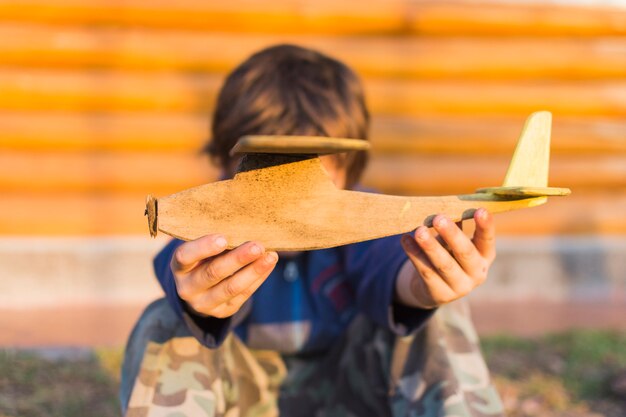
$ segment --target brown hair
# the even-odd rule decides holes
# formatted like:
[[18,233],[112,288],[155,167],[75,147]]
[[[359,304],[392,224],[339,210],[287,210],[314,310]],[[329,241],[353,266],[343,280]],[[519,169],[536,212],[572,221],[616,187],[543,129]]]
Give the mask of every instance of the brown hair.
[[[245,135],[296,135],[341,137],[367,140],[369,124],[369,115],[365,102],[362,86],[357,76],[350,68],[338,61],[313,50],[291,45],[278,45],[263,50],[253,55],[240,65],[227,77],[218,97],[212,123],[212,140],[203,148],[224,170],[231,171],[235,161],[228,153],[239,138]],[[351,187],[358,182],[367,162],[367,152],[352,152],[337,156],[338,163],[347,168],[347,187]]]

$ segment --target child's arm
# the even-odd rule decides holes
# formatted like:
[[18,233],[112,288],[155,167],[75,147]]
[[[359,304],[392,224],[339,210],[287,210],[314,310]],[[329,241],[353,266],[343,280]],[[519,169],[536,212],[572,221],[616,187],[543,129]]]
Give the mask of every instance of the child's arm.
[[227,242],[221,235],[208,235],[193,241],[186,242],[177,248],[172,258],[170,266],[173,273],[177,291],[181,299],[197,314],[219,318],[229,317],[236,313],[270,274],[279,258],[276,252],[266,252],[260,244],[253,242],[248,242],[230,251],[225,251]]
[[396,284],[396,299],[407,306],[429,309],[453,301],[466,295],[486,279],[488,270],[495,258],[495,225],[492,217],[485,209],[478,209],[474,216],[476,228],[473,238],[467,237],[457,225],[444,216],[438,215],[433,222],[434,228],[439,234],[442,241],[431,235],[428,229],[422,226],[417,229],[414,236],[406,235],[402,237],[402,245],[409,258],[400,270]]

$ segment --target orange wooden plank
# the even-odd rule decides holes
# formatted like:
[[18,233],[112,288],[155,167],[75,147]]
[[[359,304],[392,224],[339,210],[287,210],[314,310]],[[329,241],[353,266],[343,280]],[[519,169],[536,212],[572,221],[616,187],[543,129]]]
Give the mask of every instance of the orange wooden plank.
[[54,153],[2,152],[0,156],[0,189],[4,191],[49,191],[68,192],[140,192],[146,194],[152,193],[158,195],[168,194],[211,181],[217,177],[216,171],[210,167],[207,159],[194,154],[186,153]]
[[580,193],[563,198],[558,197],[550,198],[547,204],[535,208],[507,213],[498,216],[496,220],[496,226],[499,236],[514,235],[622,235],[626,234],[626,218],[623,214],[626,209],[626,196],[622,188],[621,192],[605,192],[597,190],[586,193]]
[[69,235],[100,235],[143,234],[147,229],[147,221],[142,214],[145,208],[145,196],[140,194],[78,193],[61,194],[48,192],[34,193],[19,192],[15,193],[3,192],[2,203],[0,207],[0,234],[7,235],[54,235],[58,236]]
[[167,151],[180,151],[192,153],[200,150],[209,135],[210,128],[209,117],[186,114],[122,113],[108,114],[48,112],[0,112],[0,149],[39,151],[131,151],[144,152]]
[[458,34],[475,35],[504,35],[513,36],[528,35],[557,36],[567,35],[582,36],[595,36],[605,34],[626,34],[626,9],[622,6],[613,7],[599,5],[556,4],[552,2],[481,1],[455,0],[442,2],[422,0],[416,8],[414,18],[409,24],[412,31],[442,35]]
[[[90,194],[78,193],[43,193],[3,192],[2,203],[0,207],[0,235],[35,235],[39,236],[140,234],[148,237],[147,222],[143,216],[145,195],[139,193],[123,194],[99,193]],[[565,198],[553,198],[545,205],[536,208],[501,214],[496,217],[498,236],[515,235],[626,234],[626,192],[599,192],[577,193]]]
[[182,30],[156,30],[90,27],[58,27],[49,25],[15,24],[0,24],[0,60],[4,65],[65,68],[82,68],[86,67],[155,70],[229,71],[254,52],[270,45],[288,42],[314,48],[340,58],[364,75],[406,78],[416,77],[437,78],[453,77],[494,79],[545,78],[565,79],[623,77],[626,66],[626,55],[615,52],[626,48],[626,38],[610,37],[582,39],[564,38],[509,38],[481,37],[477,38],[419,37],[349,37],[207,33]]
[[33,109],[98,111],[115,110],[128,110],[137,111],[141,110],[162,111],[182,110],[207,112],[211,105],[222,80],[220,76],[183,76],[175,74],[147,74],[93,71],[89,72],[72,72],[37,70],[5,69],[0,71],[0,108],[16,110]]
[[[35,153],[15,151],[0,152],[0,191],[114,192],[140,192],[146,194],[165,195],[214,180],[218,175],[206,159],[189,153],[97,153],[85,152],[63,153]],[[496,186],[501,185],[511,156],[469,155],[447,155],[377,156],[373,158],[364,178],[364,184],[383,190],[390,190],[397,194],[430,195],[469,193],[480,187]],[[626,155],[607,155],[594,157],[582,156],[552,156],[550,181],[553,187],[570,187],[575,192],[587,189],[626,189]]]
[[[626,116],[626,80],[588,82],[558,81],[510,82],[504,81],[484,82],[453,80],[395,80],[365,79],[365,85],[372,111],[381,114],[429,115],[438,114],[525,115],[538,110],[552,111],[556,117],[564,115],[589,116]],[[41,70],[1,69],[0,74],[0,110],[111,111],[150,111],[169,112],[176,111],[209,113],[222,80],[221,76],[141,73],[49,71]]]
[[[373,158],[363,179],[364,184],[395,194],[424,195],[468,194],[481,187],[498,186],[502,183],[511,157],[475,156],[432,156],[394,156]],[[622,156],[606,156],[591,158],[587,156],[575,156],[552,157],[550,163],[550,185],[556,187],[567,187],[572,189],[573,194],[591,189],[606,190],[626,190],[626,158]]]
[[375,113],[392,114],[443,114],[514,115],[528,114],[538,110],[549,110],[557,117],[565,115],[590,116],[614,116],[626,114],[626,81],[607,82],[605,81],[591,82],[544,81],[524,82],[431,81],[394,81],[366,80],[366,89],[371,107]]
[[[525,117],[498,117],[484,116],[442,115],[426,117],[374,117],[372,133],[373,153],[380,155],[404,154],[469,155],[498,155],[510,157],[520,134]],[[551,147],[552,155],[584,155],[588,157],[605,154],[618,155],[626,153],[626,123],[623,119],[571,117],[558,117],[553,120]]]
[[354,0],[333,1],[324,0],[256,2],[245,0],[220,1],[216,0],[181,0],[174,2],[142,0],[115,2],[103,0],[1,0],[0,5],[0,19],[21,21],[81,24],[190,28],[221,31],[285,33],[355,33],[359,34],[386,33],[513,35],[529,34],[536,35],[566,35],[587,36],[626,33],[626,13],[622,7],[592,7],[537,3],[457,0],[442,2],[431,1],[379,0],[365,2]]
[[398,1],[385,2],[379,0],[365,3],[352,0],[339,2],[317,1],[297,2],[290,0],[280,0],[269,3],[239,0],[229,2],[192,0],[166,1],[134,0],[119,2],[112,2],[105,0],[91,0],[87,2],[79,0],[1,0],[0,5],[0,17],[9,20],[48,22],[64,24],[142,26],[162,28],[176,27],[241,32],[260,32],[367,33],[378,32],[385,33],[396,32],[402,22],[406,5]]
[[[168,151],[197,152],[209,136],[208,115],[135,113],[96,114],[41,112],[0,112],[0,149],[37,152],[60,151],[112,151],[145,152]],[[416,154],[511,155],[526,117],[452,116],[443,115],[427,117],[393,117],[375,116],[372,123],[371,136],[374,154]],[[626,154],[626,121],[622,118],[593,118],[559,117],[554,119],[551,148],[553,155],[568,154],[581,155]]]

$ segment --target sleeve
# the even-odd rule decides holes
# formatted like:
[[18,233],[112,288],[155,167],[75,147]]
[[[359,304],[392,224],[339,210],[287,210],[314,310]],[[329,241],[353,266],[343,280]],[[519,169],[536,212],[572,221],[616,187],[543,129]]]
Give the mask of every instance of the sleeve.
[[435,310],[428,310],[404,306],[394,301],[395,289],[397,277],[402,266],[408,258],[400,243],[400,235],[349,245],[346,248],[345,261],[347,276],[356,292],[357,304],[359,309],[377,323],[388,328],[397,335],[404,336],[417,331],[433,314]]
[[249,302],[245,304],[234,316],[222,319],[213,317],[199,315],[191,310],[187,305],[178,295],[173,274],[170,267],[170,262],[176,248],[184,242],[177,240],[172,240],[156,256],[153,263],[156,276],[165,293],[166,298],[170,305],[177,315],[185,324],[193,336],[208,348],[216,348],[220,346],[232,329],[240,323],[246,317],[250,310]]

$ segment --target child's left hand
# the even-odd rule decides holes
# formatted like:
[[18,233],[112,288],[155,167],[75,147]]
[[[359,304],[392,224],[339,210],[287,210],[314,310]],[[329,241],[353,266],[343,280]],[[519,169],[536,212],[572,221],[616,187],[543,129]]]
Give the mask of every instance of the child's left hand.
[[495,258],[495,225],[492,217],[486,210],[481,208],[473,215],[477,226],[472,240],[450,219],[442,215],[436,216],[433,222],[434,229],[439,233],[440,239],[433,236],[426,226],[420,226],[413,235],[402,236],[402,245],[410,260],[401,269],[396,286],[397,299],[403,304],[426,309],[430,309],[465,296],[486,279],[489,268]]

